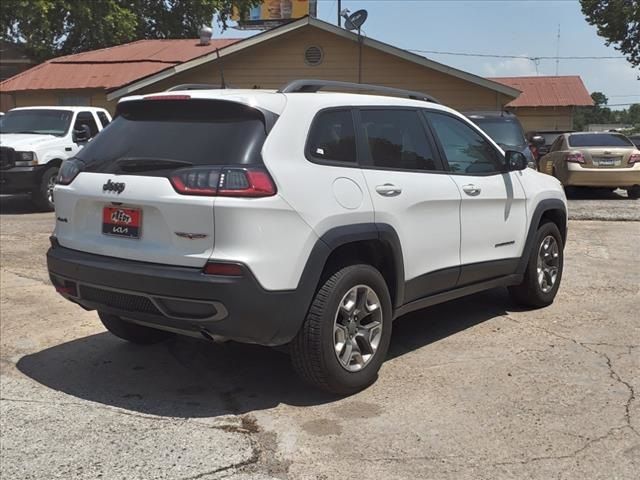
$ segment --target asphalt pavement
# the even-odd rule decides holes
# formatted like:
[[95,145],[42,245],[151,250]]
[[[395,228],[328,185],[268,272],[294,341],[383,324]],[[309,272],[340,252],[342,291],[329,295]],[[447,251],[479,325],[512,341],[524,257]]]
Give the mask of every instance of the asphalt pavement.
[[[390,354],[374,386],[349,398],[336,398],[310,389],[296,378],[286,353],[262,347],[229,343],[217,345],[180,337],[152,347],[135,347],[119,340],[103,330],[94,312],[86,312],[58,296],[49,283],[44,258],[54,214],[34,213],[23,199],[0,198],[0,479],[19,479],[295,479],[322,480],[352,478],[375,479],[635,479],[640,469],[640,223],[635,221],[570,221],[563,282],[555,303],[546,309],[525,312],[511,303],[505,291],[498,289],[410,314],[395,323]],[[592,197],[573,199],[571,209],[611,211],[620,208],[637,216],[639,201]]]

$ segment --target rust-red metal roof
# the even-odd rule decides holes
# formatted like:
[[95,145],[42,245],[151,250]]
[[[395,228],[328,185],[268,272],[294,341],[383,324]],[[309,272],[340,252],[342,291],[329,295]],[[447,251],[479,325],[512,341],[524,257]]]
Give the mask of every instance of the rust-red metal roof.
[[30,90],[60,90],[96,88],[109,90],[120,87],[186,61],[208,54],[236,42],[241,39],[215,39],[205,46],[201,46],[198,39],[169,39],[167,40],[143,40],[103,49],[55,58],[23,72],[0,83],[0,89],[3,93]]
[[533,76],[529,77],[498,77],[489,79],[522,91],[521,95],[506,105],[512,107],[584,106],[593,106],[593,101],[580,77],[576,76]]

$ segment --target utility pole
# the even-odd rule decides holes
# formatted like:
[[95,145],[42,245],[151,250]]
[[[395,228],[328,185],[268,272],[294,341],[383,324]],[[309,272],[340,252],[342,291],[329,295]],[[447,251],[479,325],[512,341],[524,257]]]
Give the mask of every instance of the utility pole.
[[556,68],[555,75],[558,76],[559,74],[559,62],[560,38],[560,24],[558,24],[557,40],[556,59]]
[[337,13],[338,27],[341,27],[341,10],[342,12],[341,5],[341,0],[337,0]]

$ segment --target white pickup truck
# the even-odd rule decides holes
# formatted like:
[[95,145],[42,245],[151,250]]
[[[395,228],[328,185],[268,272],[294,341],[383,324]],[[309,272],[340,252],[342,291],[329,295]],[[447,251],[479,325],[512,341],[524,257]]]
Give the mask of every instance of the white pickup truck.
[[94,107],[43,106],[35,107],[14,108],[0,118],[0,193],[7,194],[30,193],[32,200],[38,208],[49,211],[54,209],[53,189],[59,168],[63,160],[72,157],[112,120],[108,110]]

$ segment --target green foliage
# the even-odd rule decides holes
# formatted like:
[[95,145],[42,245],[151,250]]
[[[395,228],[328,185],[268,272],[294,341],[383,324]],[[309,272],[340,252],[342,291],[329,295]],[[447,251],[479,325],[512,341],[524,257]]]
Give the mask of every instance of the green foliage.
[[605,105],[608,103],[608,98],[601,92],[593,92],[591,95],[592,100],[593,100],[595,105],[598,107]]
[[47,0],[0,0],[0,40],[22,44],[27,54],[38,60],[42,60],[56,56],[107,47],[141,39],[158,38],[196,38],[201,25],[211,25],[213,18],[217,12],[221,26],[226,28],[232,4],[244,13],[260,0]]
[[640,104],[632,104],[628,109],[618,110],[612,110],[606,106],[608,103],[608,98],[601,92],[592,92],[591,97],[594,101],[595,107],[578,107],[574,116],[574,129],[580,131],[584,129],[589,124],[612,124],[616,123],[632,125],[634,130],[640,130]]
[[580,0],[581,8],[589,24],[597,26],[598,35],[605,38],[606,45],[613,44],[615,48],[623,53],[631,64],[635,66],[640,65],[640,0]]

